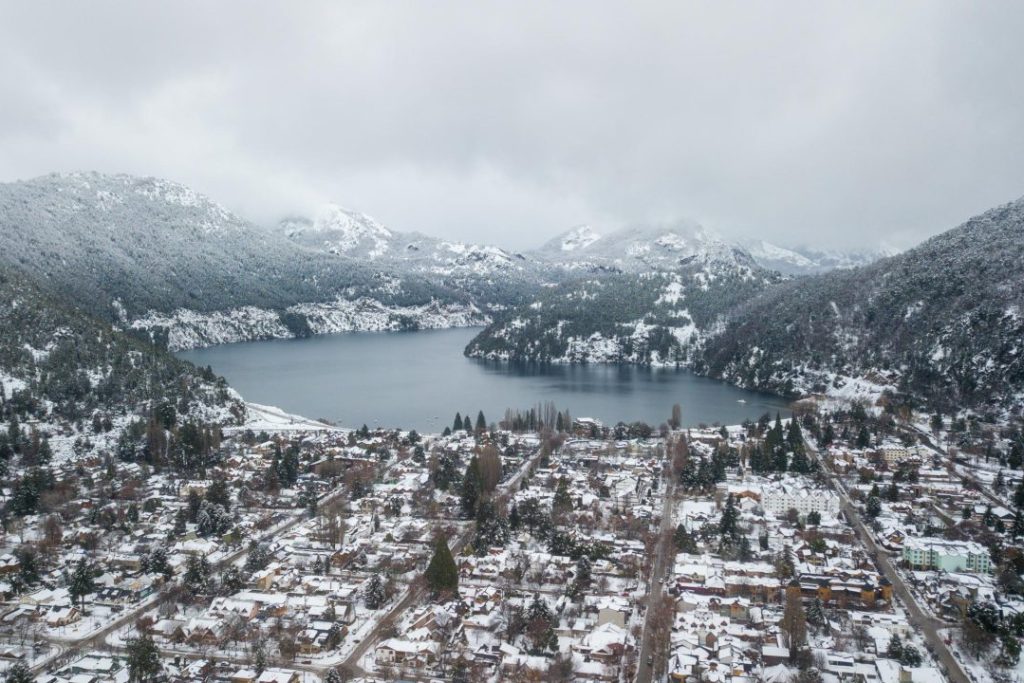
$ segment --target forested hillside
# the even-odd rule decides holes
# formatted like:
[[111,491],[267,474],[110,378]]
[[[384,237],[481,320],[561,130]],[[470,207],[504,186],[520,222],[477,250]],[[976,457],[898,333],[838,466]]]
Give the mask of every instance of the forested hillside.
[[398,279],[353,259],[304,247],[275,232],[249,224],[212,201],[179,184],[158,179],[83,173],[66,175],[49,175],[31,180],[0,185],[0,260],[38,281],[41,287],[106,319],[131,321],[152,312],[168,313],[181,309],[202,313],[225,311],[250,306],[277,311],[296,304],[368,297],[387,305],[406,306],[426,304],[433,300],[467,303],[467,295],[413,276]]
[[1024,399],[1024,276],[1024,199],[990,211],[905,253],[867,266],[788,280],[755,267],[723,267],[723,259],[707,261],[715,266],[686,265],[674,273],[608,277],[555,288],[533,304],[505,313],[470,343],[465,352],[470,356],[562,362],[623,362],[682,365],[745,387],[794,396],[812,393],[848,394],[855,385],[869,395],[902,394],[906,400],[926,401],[934,408],[989,405],[1019,406]]
[[368,215],[332,204],[321,208],[313,217],[290,217],[279,224],[278,231],[294,243],[310,249],[355,259],[361,263],[369,264],[402,278],[410,277],[427,281],[438,287],[465,293],[482,309],[523,303],[533,299],[543,282],[562,280],[565,275],[562,270],[540,260],[494,246],[444,240],[414,232],[401,232],[386,227]]
[[781,393],[838,391],[847,378],[864,378],[929,401],[935,407],[996,403],[1019,405],[1024,397],[1024,199],[988,211],[904,254],[864,267],[781,283],[735,310],[720,333],[708,339],[694,367],[701,372],[742,385]]
[[23,275],[4,266],[0,268],[0,354],[0,421],[11,420],[80,425],[94,419],[111,424],[130,414],[147,413],[160,404],[168,405],[185,418],[229,422],[243,415],[244,410],[238,398],[223,381],[208,370],[199,369],[60,302],[30,283]]
[[722,314],[778,280],[778,276],[755,266],[713,260],[706,263],[691,263],[672,272],[660,271],[639,274],[609,273],[599,278],[589,278],[551,289],[530,305],[506,313],[498,318],[470,343],[465,352],[473,357],[562,362],[623,362],[664,365],[688,364],[700,339],[714,328]]

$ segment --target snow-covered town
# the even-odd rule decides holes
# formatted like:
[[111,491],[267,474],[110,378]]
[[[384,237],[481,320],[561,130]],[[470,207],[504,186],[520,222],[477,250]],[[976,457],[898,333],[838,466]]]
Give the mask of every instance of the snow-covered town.
[[0,683],[1024,683],[1024,2],[785,2],[361,0],[0,2]]
[[11,680],[82,683],[154,680],[248,683],[429,680],[754,682],[875,681],[882,683],[1015,680],[1019,675],[1019,637],[1024,628],[1024,589],[1012,568],[1021,560],[1021,454],[1016,442],[937,416],[897,420],[884,410],[809,410],[729,427],[681,428],[676,417],[657,430],[640,423],[610,426],[545,405],[491,422],[459,415],[443,434],[336,428],[314,422],[287,422],[266,408],[249,427],[198,435],[196,477],[184,478],[156,457],[158,442],[134,452],[125,436],[118,457],[49,459],[45,447],[18,424],[8,431],[22,462],[33,461],[14,489],[4,489],[5,522],[0,553],[0,666]]

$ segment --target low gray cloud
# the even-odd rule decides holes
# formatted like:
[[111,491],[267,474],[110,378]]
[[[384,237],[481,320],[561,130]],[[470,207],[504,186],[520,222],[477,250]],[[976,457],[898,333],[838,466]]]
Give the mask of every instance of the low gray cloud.
[[1017,3],[586,3],[357,2],[3,3],[0,13],[0,179],[13,180],[56,170],[92,169],[164,176],[195,186],[248,218],[264,223],[332,201],[363,210],[397,228],[526,248],[578,222],[609,228],[625,223],[692,218],[731,236],[756,236],[786,244],[907,246],[992,206],[1024,195],[1024,40],[1024,5]]

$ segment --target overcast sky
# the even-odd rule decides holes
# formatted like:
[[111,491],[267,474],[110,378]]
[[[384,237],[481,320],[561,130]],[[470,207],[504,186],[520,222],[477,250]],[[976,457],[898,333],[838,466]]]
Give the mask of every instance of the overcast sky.
[[989,207],[1024,196],[1024,2],[753,2],[747,3],[389,2],[0,2],[0,181],[26,178],[57,170],[96,170],[162,176],[187,183],[254,221],[267,222],[332,201],[370,213],[394,228],[524,248],[585,221],[604,229],[627,223],[691,218],[730,236],[759,236],[782,244],[907,246]]

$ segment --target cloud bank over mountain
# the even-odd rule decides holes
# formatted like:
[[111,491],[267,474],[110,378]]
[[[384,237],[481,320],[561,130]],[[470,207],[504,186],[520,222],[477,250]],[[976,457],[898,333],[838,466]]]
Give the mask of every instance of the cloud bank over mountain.
[[0,180],[24,179],[55,170],[94,170],[170,177],[211,195],[250,220],[270,225],[297,208],[312,210],[329,201],[362,208],[399,230],[525,250],[576,224],[588,223],[606,232],[625,224],[693,219],[732,238],[762,238],[783,245],[904,247],[1022,191],[1024,97],[1015,66],[1024,62],[1024,6],[1009,4],[796,3],[785,6],[737,4],[645,6],[590,2],[503,6],[468,3],[130,4],[107,2],[53,5],[44,2],[7,5],[0,13],[0,84],[6,95],[0,118]]

